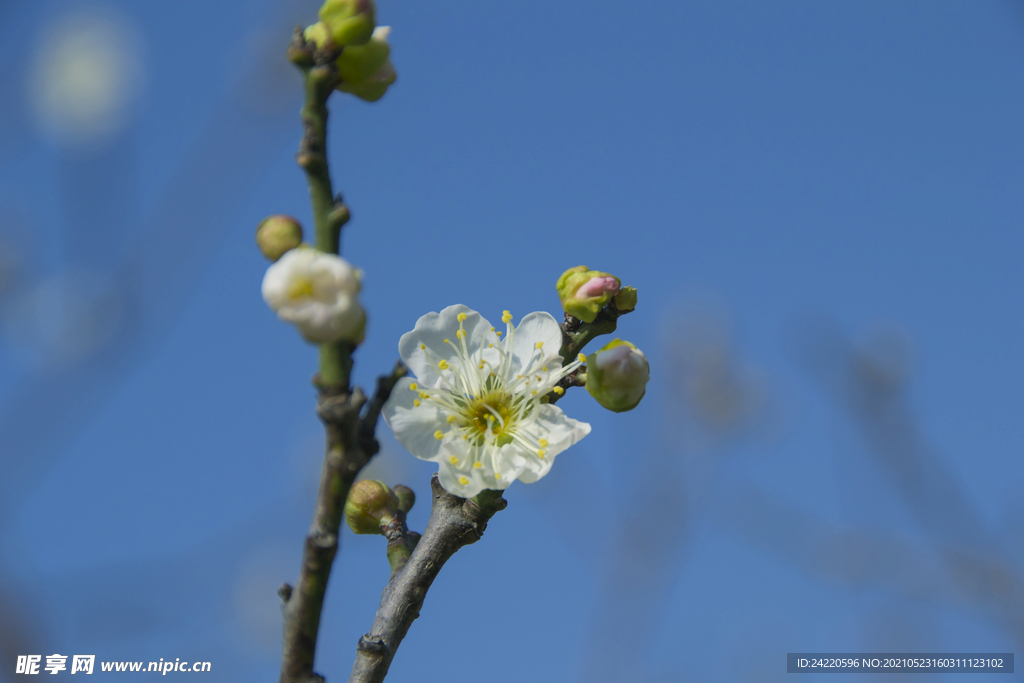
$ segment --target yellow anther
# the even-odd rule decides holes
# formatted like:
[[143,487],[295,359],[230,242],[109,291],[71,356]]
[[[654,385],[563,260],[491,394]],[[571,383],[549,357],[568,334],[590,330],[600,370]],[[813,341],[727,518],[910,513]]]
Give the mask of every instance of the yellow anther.
[[495,473],[494,477],[496,480],[500,480],[501,478],[501,477],[500,473]]
[[532,393],[532,395],[537,395],[537,390],[533,390]]
[[418,384],[414,382],[409,385],[410,390],[415,391],[418,389]]
[[506,323],[506,324],[510,322],[511,321],[513,316],[512,315],[508,310],[504,310],[503,313],[502,318],[502,322]]
[[586,356],[584,354],[580,353],[579,355],[578,353],[578,361],[583,362],[587,361],[586,360]]
[[490,331],[494,332],[495,331],[495,327],[492,326],[490,329]]
[[477,367],[482,370],[484,368],[485,364],[482,360]]
[[488,348],[493,348],[493,343],[489,343]]
[[564,394],[564,390],[563,388],[559,386],[554,386],[553,390],[555,394],[560,395]]
[[461,438],[465,440],[468,439],[468,435],[464,434],[461,436],[463,437]]
[[542,438],[538,441],[539,445],[543,448],[548,446],[548,440]]
[[416,407],[420,406],[421,403],[419,399],[414,399],[413,403],[414,405],[414,407]]
[[446,360],[442,359],[439,363],[439,368],[443,370],[449,368],[448,364]]
[[469,483],[469,479],[463,476],[458,479],[459,483],[464,486],[468,484]]
[[444,343],[447,344],[449,343],[449,339],[445,338],[447,339],[444,339]]
[[481,468],[482,468],[482,463],[478,461],[473,464],[473,467],[478,469]]
[[437,430],[434,434],[435,439],[440,440],[442,440],[444,436],[443,432],[441,430]]
[[539,341],[535,343],[535,349],[541,349],[543,345],[543,341]]
[[429,398],[429,394],[424,391],[422,391],[418,393],[419,398],[424,399]]
[[537,455],[541,458],[544,458],[546,453],[544,449],[540,449],[537,451]]
[[425,350],[425,344],[421,343],[420,345],[420,349],[423,350]]
[[449,415],[446,419],[447,423],[451,424],[455,422],[458,418],[454,415]]
[[450,456],[449,461],[452,465],[457,465],[459,462],[459,458],[453,455],[454,456]]
[[467,317],[466,313],[462,312],[457,315],[457,320],[460,322],[465,321]]
[[464,329],[461,329],[456,331],[457,338],[462,339],[465,337],[465,333]]
[[547,371],[547,367],[546,366],[542,366],[542,371],[546,372]]
[[501,337],[502,333],[501,331],[497,331],[496,334],[499,338]]

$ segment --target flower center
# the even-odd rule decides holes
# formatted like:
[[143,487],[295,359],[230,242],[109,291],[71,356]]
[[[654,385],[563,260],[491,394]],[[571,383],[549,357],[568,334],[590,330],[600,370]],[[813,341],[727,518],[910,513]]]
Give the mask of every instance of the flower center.
[[300,276],[295,278],[289,285],[287,289],[287,297],[294,299],[305,297],[312,297],[314,292],[313,283],[310,278]]
[[484,436],[490,433],[500,438],[511,425],[513,421],[513,416],[510,406],[513,397],[507,391],[493,390],[474,400],[467,406],[466,413],[469,422],[466,426]]

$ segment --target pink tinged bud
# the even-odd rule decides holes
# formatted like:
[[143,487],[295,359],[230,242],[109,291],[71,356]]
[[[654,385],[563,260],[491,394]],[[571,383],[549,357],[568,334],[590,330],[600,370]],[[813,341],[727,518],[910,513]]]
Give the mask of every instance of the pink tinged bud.
[[580,287],[576,294],[576,298],[582,298],[597,297],[607,293],[614,295],[619,291],[620,284],[616,278],[612,277],[594,277]]
[[632,344],[619,339],[615,339],[597,352],[588,356],[586,387],[588,391],[603,407],[616,412],[628,411],[636,407],[644,395],[650,375],[649,365],[643,353]]

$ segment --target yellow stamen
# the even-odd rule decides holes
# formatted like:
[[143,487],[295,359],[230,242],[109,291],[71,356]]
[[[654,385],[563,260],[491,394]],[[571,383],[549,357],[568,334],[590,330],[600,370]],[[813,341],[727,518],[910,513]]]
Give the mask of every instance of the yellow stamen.
[[542,447],[547,447],[549,442],[548,441],[548,440],[541,438],[538,443]]
[[448,364],[446,360],[442,359],[439,363],[439,368],[443,370],[448,368]]
[[423,350],[425,350],[425,344],[421,343],[420,345],[420,349]]
[[409,389],[413,391],[416,391],[418,388],[418,384],[414,382],[409,385]]
[[584,354],[580,353],[579,355],[578,353],[578,359],[580,362],[584,362],[586,361],[586,357]]
[[449,415],[446,419],[447,423],[451,424],[455,422],[458,418],[454,415]]
[[440,440],[442,440],[444,436],[443,432],[441,430],[437,430],[434,434],[435,439]]
[[494,477],[495,477],[496,480],[500,480],[501,478],[501,477],[500,473],[495,473]]
[[540,449],[537,451],[537,455],[541,458],[543,459],[545,456],[545,451],[544,449]]
[[459,322],[463,322],[467,318],[467,314],[463,312],[457,315],[457,319]]
[[468,484],[469,483],[469,479],[463,476],[458,479],[459,483],[464,486]]
[[288,297],[294,299],[304,297],[312,297],[314,292],[313,287],[313,282],[309,278],[303,277],[298,277],[291,283],[286,292]]
[[553,390],[555,394],[560,395],[564,394],[564,390],[563,388],[559,386],[554,386]]
[[508,310],[504,310],[503,313],[502,318],[502,322],[506,323],[506,324],[510,322],[511,321],[513,316],[512,315]]
[[418,394],[421,399],[424,399],[429,398],[429,394],[426,391],[422,391]]
[[459,462],[459,458],[455,456],[450,456],[449,460],[452,465],[457,465]]
[[473,465],[473,467],[478,469],[483,467],[481,462],[475,462]]
[[535,343],[535,349],[541,349],[543,345],[543,341],[539,341]]
[[465,333],[464,329],[461,329],[456,332],[457,338],[462,339],[465,337]]
[[413,401],[414,407],[418,407],[421,403],[419,399],[414,399],[414,403]]

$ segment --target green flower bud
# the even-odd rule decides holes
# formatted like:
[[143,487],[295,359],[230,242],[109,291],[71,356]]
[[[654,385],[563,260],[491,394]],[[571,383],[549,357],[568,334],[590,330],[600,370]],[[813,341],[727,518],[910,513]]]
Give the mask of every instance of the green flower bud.
[[396,79],[396,73],[389,58],[369,79],[356,83],[340,82],[336,87],[338,91],[349,93],[369,102],[377,101],[384,95],[388,88]]
[[586,387],[589,393],[604,407],[615,412],[623,412],[631,410],[636,407],[644,395],[650,374],[648,361],[642,352],[631,343],[618,339],[614,339],[599,350],[587,356],[587,370]]
[[392,489],[398,498],[399,502],[399,509],[407,514],[411,510],[414,505],[416,497],[414,492],[409,487],[402,485],[397,485]]
[[351,488],[344,509],[345,520],[355,534],[380,534],[384,526],[391,522],[399,510],[399,497],[381,481],[359,480]]
[[319,16],[337,47],[346,47],[352,45],[365,45],[370,39],[375,26],[375,8],[372,0],[326,0],[319,11]]
[[307,41],[313,41],[319,49],[323,49],[331,37],[330,32],[327,27],[323,22],[318,22],[307,27],[302,34]]
[[337,60],[339,74],[344,82],[350,84],[361,83],[374,77],[388,59],[390,52],[388,37],[392,28],[384,26],[375,28],[371,38],[365,45],[355,46],[347,46]]
[[303,235],[301,226],[295,218],[285,215],[272,215],[260,222],[257,228],[256,237],[257,244],[262,254],[271,261],[276,261],[288,251],[297,247],[302,243]]
[[619,291],[621,284],[619,279],[607,273],[589,270],[586,266],[577,266],[566,271],[559,277],[556,286],[564,311],[586,323],[593,322],[599,312]]
[[637,303],[637,291],[635,287],[629,286],[621,289],[617,295],[613,299],[616,309],[624,313],[634,311]]

